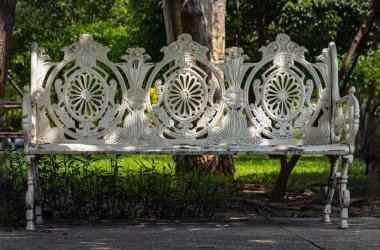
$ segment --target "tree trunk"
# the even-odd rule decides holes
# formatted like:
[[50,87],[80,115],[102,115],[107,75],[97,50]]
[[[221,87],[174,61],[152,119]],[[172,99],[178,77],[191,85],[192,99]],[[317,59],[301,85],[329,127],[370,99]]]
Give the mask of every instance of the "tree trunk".
[[[375,20],[380,14],[380,0],[374,0],[371,7],[362,23],[354,37],[347,54],[339,71],[339,80],[348,79],[353,70],[360,55],[363,49],[367,39],[372,26]],[[347,86],[348,80],[345,80],[341,90],[341,95],[345,95],[348,94],[348,90],[349,86]],[[348,76],[345,76],[350,64],[350,61],[356,52],[356,58],[355,62],[351,67]],[[357,52],[357,48],[361,44],[360,48]]]
[[[361,108],[361,114],[365,114],[364,115],[361,121],[360,131],[357,142],[357,151],[361,151],[365,148],[369,134],[368,132],[369,122],[371,118],[375,113],[375,112],[371,113],[372,102],[375,93],[374,91],[370,91],[367,98],[367,100],[364,104],[364,99],[362,102],[362,106],[360,107],[364,107],[366,108]],[[372,82],[369,86],[369,89],[373,89],[374,85]]]
[[254,3],[254,14],[256,18],[256,26],[257,28],[259,45],[262,46],[266,46],[266,27],[264,14],[265,10],[265,0],[256,0]]
[[0,101],[2,101],[4,96],[5,88],[5,84],[10,55],[12,33],[16,3],[16,0],[1,0],[0,3]]
[[[258,35],[258,39],[260,47],[268,45],[266,43],[266,25],[265,21],[266,21],[264,13],[265,13],[265,0],[257,0],[255,1],[254,2],[252,12],[252,16],[255,16],[256,22],[256,27]],[[255,96],[253,90],[254,89],[250,89],[248,94],[248,98],[250,103],[254,103],[255,101]],[[249,127],[254,125],[247,115],[247,122]]]
[[[196,41],[210,49],[210,53],[208,56],[211,62],[215,62],[224,54],[225,48],[225,29],[226,7],[226,0],[163,0],[163,10],[168,44],[176,40],[179,35],[183,33],[187,33],[191,35],[194,41]],[[196,156],[178,156],[175,158],[177,171],[191,171],[198,170],[215,172],[235,176],[235,170],[232,157],[231,155],[198,155]],[[215,90],[215,98],[220,98],[220,91]]]
[[293,155],[289,162],[287,160],[287,156],[286,155],[282,156],[272,156],[280,159],[281,165],[280,173],[278,178],[272,191],[270,198],[273,201],[281,201],[285,198],[287,190],[287,183],[291,173],[294,168],[300,157],[300,155]]

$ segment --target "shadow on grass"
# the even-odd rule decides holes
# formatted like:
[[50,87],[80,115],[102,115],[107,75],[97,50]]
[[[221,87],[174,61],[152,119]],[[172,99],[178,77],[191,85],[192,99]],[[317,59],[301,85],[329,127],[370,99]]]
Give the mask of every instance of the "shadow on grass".
[[[280,162],[276,159],[272,159],[267,156],[240,156],[235,158],[235,164],[238,174],[238,179],[246,183],[252,183],[264,185],[267,191],[270,192],[279,174],[280,168]],[[325,157],[302,156],[292,172],[288,182],[288,186],[291,191],[292,188],[299,189],[303,189],[314,186],[318,186],[321,188],[327,184],[330,173],[330,165],[329,160]],[[351,192],[351,197],[358,197],[370,199],[372,198],[379,199],[380,197],[380,178],[377,176],[365,175],[365,162],[361,159],[354,158],[354,162],[349,167],[349,172],[348,187]]]

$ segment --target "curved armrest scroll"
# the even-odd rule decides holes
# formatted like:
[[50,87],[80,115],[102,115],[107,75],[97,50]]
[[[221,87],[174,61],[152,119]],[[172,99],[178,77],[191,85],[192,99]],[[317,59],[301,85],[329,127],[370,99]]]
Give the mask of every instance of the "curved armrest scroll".
[[355,91],[355,87],[351,87],[349,91],[349,95],[343,97],[337,100],[334,104],[335,105],[334,110],[333,117],[332,117],[334,129],[336,137],[334,141],[343,143],[347,144],[351,146],[351,151],[354,151],[355,142],[355,138],[358,131],[359,126],[360,110],[359,103],[357,99],[354,95],[356,90]]

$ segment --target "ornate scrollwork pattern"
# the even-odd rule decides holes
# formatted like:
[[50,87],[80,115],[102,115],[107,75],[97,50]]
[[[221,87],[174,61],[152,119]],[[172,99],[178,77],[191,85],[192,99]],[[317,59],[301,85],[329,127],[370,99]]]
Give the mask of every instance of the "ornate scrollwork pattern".
[[[219,85],[222,93],[224,89],[221,78],[214,66],[207,60],[206,54],[208,49],[193,41],[189,35],[183,34],[174,42],[167,47],[163,47],[164,58],[155,68],[148,80],[147,90],[154,86],[158,98],[157,103],[148,102],[148,110],[151,117],[158,127],[160,135],[167,139],[191,140],[205,135],[208,131],[208,127],[215,125],[221,115],[222,107],[222,102],[214,102],[215,85]],[[160,72],[164,68],[168,69],[160,76]],[[214,74],[216,80],[212,79],[211,74]]]
[[191,119],[199,113],[203,111],[206,105],[206,99],[204,99],[205,94],[207,91],[207,85],[199,81],[203,79],[198,79],[195,75],[188,72],[182,72],[178,75],[179,71],[170,76],[168,80],[167,93],[164,98],[165,106],[170,113],[174,115],[177,119],[182,120],[186,120]]
[[[136,145],[178,145],[182,144],[209,145],[239,145],[287,143],[322,144],[339,142],[340,130],[346,130],[343,134],[346,143],[353,144],[357,129],[357,100],[353,97],[353,93],[332,103],[331,67],[330,49],[325,49],[314,65],[305,60],[306,49],[291,41],[287,35],[283,34],[278,35],[275,41],[260,49],[263,54],[260,62],[254,63],[247,62],[249,58],[241,48],[234,47],[226,49],[226,53],[215,66],[207,58],[208,49],[191,39],[191,35],[183,34],[174,42],[162,49],[164,56],[161,62],[153,64],[143,48],[129,48],[121,58],[121,62],[115,63],[108,60],[107,55],[109,49],[94,41],[90,35],[82,35],[78,42],[62,49],[65,58],[60,62],[52,62],[42,48],[36,48],[36,68],[34,72],[31,100],[31,123],[36,124],[31,131],[32,141],[38,143],[83,142]],[[156,93],[157,99],[152,98],[152,91]],[[225,81],[221,75],[219,69],[224,73]]]
[[[107,132],[111,128],[116,126],[123,115],[126,106],[126,102],[120,98],[116,99],[116,88],[120,89],[121,93],[125,93],[125,85],[122,76],[113,63],[108,60],[107,55],[109,49],[93,41],[92,37],[88,35],[82,35],[78,42],[62,49],[65,54],[64,58],[61,62],[54,64],[50,74],[45,75],[42,82],[46,82],[44,86],[40,86],[42,94],[44,97],[44,102],[39,102],[40,106],[40,112],[46,109],[52,122],[60,129],[61,133],[59,141],[82,140],[92,140],[101,139]],[[50,141],[44,140],[45,144]]]
[[353,151],[355,144],[355,138],[358,131],[359,126],[359,122],[360,110],[359,103],[357,99],[354,95],[356,90],[355,87],[351,87],[349,91],[349,95],[341,98],[334,104],[335,106],[333,116],[333,124],[335,136],[332,140],[336,143],[339,143],[343,138],[345,143],[351,145]]
[[85,72],[72,77],[71,81],[67,84],[64,90],[65,103],[68,109],[72,116],[76,117],[78,120],[81,119],[88,121],[93,120],[102,115],[105,109],[108,102],[108,89],[103,82],[104,82],[104,79],[99,79],[96,75]]
[[127,104],[127,109],[128,113],[124,119],[123,126],[121,127],[112,128],[109,133],[104,136],[105,142],[109,144],[121,144],[121,143],[133,145],[158,144],[162,144],[163,143],[162,139],[158,135],[156,127],[151,126],[148,119],[144,113],[146,108],[146,100],[148,93],[144,90],[142,85],[148,71],[153,67],[152,63],[147,62],[150,58],[145,52],[144,48],[131,48],[127,50],[127,54],[123,56],[124,62],[118,64],[118,66],[125,74],[127,76],[130,87],[125,93],[123,97]]
[[[261,133],[261,134],[269,139],[276,139],[287,140],[291,144],[294,139],[302,139],[307,129],[314,124],[323,108],[323,101],[322,96],[324,89],[323,83],[327,88],[330,83],[326,81],[328,72],[320,70],[323,67],[321,62],[316,66],[306,61],[304,57],[305,48],[299,46],[290,40],[288,36],[284,34],[277,35],[276,41],[271,43],[267,47],[263,47],[259,50],[263,53],[262,59],[254,68],[249,75],[244,88],[247,114],[249,118]],[[250,93],[254,94],[254,100],[249,100]],[[328,65],[329,61],[325,59],[324,63]],[[313,101],[312,96],[318,97]],[[322,80],[319,75],[323,75]]]
[[247,55],[244,55],[244,51],[241,48],[233,47],[226,50],[226,55],[221,58],[222,60],[218,65],[222,70],[228,80],[228,88],[223,96],[223,100],[226,105],[226,114],[223,119],[222,126],[220,127],[212,127],[209,135],[208,144],[229,144],[233,145],[244,144],[261,144],[261,139],[256,129],[247,125],[247,121],[243,115],[244,93],[240,86],[244,76],[247,71],[253,64],[245,63],[244,62],[249,59]]
[[276,120],[286,120],[291,119],[300,111],[303,106],[304,92],[304,87],[299,78],[295,74],[291,74],[287,71],[280,70],[272,72],[266,80],[264,84],[263,99],[264,105],[263,105],[267,112],[270,117]]

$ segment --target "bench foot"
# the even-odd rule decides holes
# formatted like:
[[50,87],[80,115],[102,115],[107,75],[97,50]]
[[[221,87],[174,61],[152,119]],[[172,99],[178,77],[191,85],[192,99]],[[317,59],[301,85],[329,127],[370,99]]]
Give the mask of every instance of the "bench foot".
[[29,231],[34,231],[35,230],[35,226],[33,221],[28,221],[26,225],[26,230]]
[[34,205],[35,195],[35,156],[25,155],[25,161],[27,168],[27,175],[28,173],[27,182],[27,191],[25,196],[26,210],[26,219],[27,221],[26,230],[33,230],[35,229],[34,220],[35,216],[34,212],[35,212],[34,208],[35,204]]
[[348,228],[348,222],[347,224],[348,216],[348,209],[350,201],[350,192],[347,188],[348,178],[348,167],[349,163],[352,163],[352,155],[343,156],[343,157],[341,169],[340,186],[340,201],[341,209],[340,216],[341,220],[339,228],[346,229]]
[[348,224],[346,219],[342,219],[339,226],[340,229],[348,229]]
[[42,194],[42,190],[39,184],[38,168],[36,163],[36,174],[34,179],[35,179],[34,183],[35,187],[35,222],[38,226],[39,225],[44,223],[42,215],[42,198],[43,200]]
[[35,223],[38,225],[44,224],[44,221],[42,215],[42,210],[41,206],[36,206],[35,213]]
[[327,223],[331,222],[330,218],[331,210],[331,203],[334,195],[336,183],[337,181],[337,175],[336,171],[338,166],[339,160],[339,156],[333,156],[330,158],[331,166],[331,170],[327,188],[326,186],[325,189],[325,203],[323,208],[321,222]]
[[322,215],[322,217],[320,221],[324,223],[330,223],[331,222],[329,214],[326,214]]

